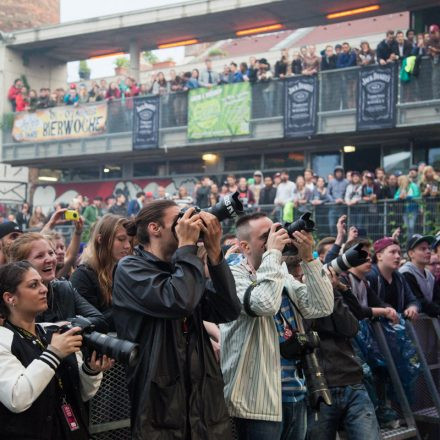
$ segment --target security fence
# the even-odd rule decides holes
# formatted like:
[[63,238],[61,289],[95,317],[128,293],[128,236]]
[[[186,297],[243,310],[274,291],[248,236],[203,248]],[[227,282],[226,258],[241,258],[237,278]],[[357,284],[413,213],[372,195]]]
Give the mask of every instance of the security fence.
[[405,241],[410,236],[415,233],[434,234],[440,230],[440,198],[436,197],[409,201],[381,200],[376,203],[359,203],[353,206],[331,203],[316,205],[308,204],[287,209],[274,205],[264,205],[247,208],[247,212],[261,211],[266,213],[275,221],[281,222],[295,220],[306,212],[311,212],[316,225],[316,238],[332,235],[336,235],[336,225],[338,218],[342,215],[347,215],[347,225],[356,227],[362,235],[374,240],[391,235],[396,228],[401,227],[401,241]]

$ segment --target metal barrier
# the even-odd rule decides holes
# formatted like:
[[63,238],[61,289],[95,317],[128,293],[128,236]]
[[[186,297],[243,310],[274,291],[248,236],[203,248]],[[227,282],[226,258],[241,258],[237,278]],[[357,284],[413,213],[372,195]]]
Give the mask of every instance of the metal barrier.
[[[376,203],[360,203],[354,206],[340,205],[329,203],[318,205],[307,204],[293,210],[292,218],[297,219],[306,211],[312,212],[317,227],[316,236],[319,238],[336,235],[336,224],[339,217],[343,214],[347,215],[347,226],[355,226],[363,231],[370,239],[375,240],[385,236],[390,236],[397,227],[401,227],[401,240],[406,241],[413,233],[432,234],[440,230],[440,197],[407,201],[381,200]],[[282,222],[283,218],[282,208],[274,205],[262,205],[247,208],[247,212],[263,211],[267,213],[272,220]]]
[[89,431],[96,440],[131,440],[130,425],[130,402],[128,394],[124,367],[120,364],[116,363],[114,367],[105,373],[100,387],[94,398],[90,401],[89,408]]
[[398,372],[381,326],[380,322],[376,320],[377,321],[372,321],[372,324],[379,347],[385,359],[387,369],[390,376],[393,387],[398,399],[399,404],[406,426],[398,429],[381,429],[382,438],[387,439],[398,439],[415,438],[421,440],[414,417],[399,376]]

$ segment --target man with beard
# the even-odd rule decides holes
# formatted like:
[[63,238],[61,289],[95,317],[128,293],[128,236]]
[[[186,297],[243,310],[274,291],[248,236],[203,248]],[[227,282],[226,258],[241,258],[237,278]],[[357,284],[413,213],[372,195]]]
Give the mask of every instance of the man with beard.
[[[182,215],[176,203],[169,200],[156,200],[144,207],[134,219],[130,233],[136,234],[139,244],[132,255],[124,258],[120,261],[115,271],[113,293],[113,315],[118,337],[139,343],[140,359],[138,365],[126,368],[132,411],[131,419],[132,439],[145,440],[155,438],[191,440],[223,440],[232,438],[230,422],[223,395],[223,379],[207,333],[203,325],[203,320],[219,324],[236,319],[240,312],[240,303],[236,294],[234,279],[221,251],[220,242],[222,232],[220,224],[216,217],[206,212],[195,213],[194,208],[190,208]],[[210,282],[205,277],[205,266],[197,254],[199,236],[203,241],[207,253]]]

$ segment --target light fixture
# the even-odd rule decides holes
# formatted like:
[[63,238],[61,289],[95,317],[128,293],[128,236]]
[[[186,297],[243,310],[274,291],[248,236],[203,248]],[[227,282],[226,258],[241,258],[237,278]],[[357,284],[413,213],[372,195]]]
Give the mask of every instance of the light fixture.
[[103,169],[104,174],[105,173],[109,173],[110,171],[110,169],[106,167]]
[[192,45],[199,43],[199,40],[197,39],[188,39],[190,40],[186,40],[175,42],[159,44],[158,47],[159,49],[163,49],[176,47]]
[[343,146],[343,149],[344,153],[352,153],[356,151],[356,147],[352,145],[346,145],[348,146]]
[[370,5],[372,6],[367,6],[365,7],[348,10],[327,14],[326,17],[328,19],[334,19],[355,15],[362,14],[379,10],[380,9],[380,5]]
[[269,32],[278,31],[282,29],[283,29],[283,25],[279,23],[275,24],[269,25],[259,27],[242,30],[236,31],[236,36],[240,36],[238,37],[244,36]]
[[57,182],[58,180],[58,178],[53,176],[39,176],[38,179],[40,181],[53,182]]
[[217,161],[218,157],[216,154],[210,153],[206,153],[202,155],[202,157],[203,161],[212,163]]

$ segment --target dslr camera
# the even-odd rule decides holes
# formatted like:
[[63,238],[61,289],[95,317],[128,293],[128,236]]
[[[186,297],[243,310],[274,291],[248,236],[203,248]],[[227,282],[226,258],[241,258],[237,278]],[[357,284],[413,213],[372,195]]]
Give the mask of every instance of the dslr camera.
[[321,402],[330,406],[332,403],[331,394],[329,389],[318,357],[315,350],[320,347],[320,339],[318,333],[314,331],[310,331],[305,333],[294,332],[292,337],[280,344],[280,354],[285,358],[291,360],[299,360],[299,367],[305,377],[307,388],[308,401],[311,408],[318,411]]
[[369,258],[368,253],[361,248],[363,247],[362,243],[358,243],[358,244],[350,248],[330,262],[324,265],[324,269],[329,270],[327,269],[331,267],[337,274],[344,272],[353,267],[359,266],[367,262]]
[[[239,194],[237,190],[236,192],[225,195],[223,199],[215,205],[206,211],[212,214],[221,222],[227,219],[235,219],[240,216],[243,215],[244,211],[242,203],[239,198]],[[175,225],[177,222],[184,214],[189,208],[183,208],[180,212],[176,220]],[[195,206],[194,209],[195,209],[194,213],[198,213],[202,211],[201,207]]]
[[132,367],[137,364],[139,351],[138,344],[94,331],[94,326],[89,319],[81,316],[77,316],[74,318],[70,319],[70,323],[59,328],[59,333],[64,333],[74,327],[81,327],[81,332],[77,332],[83,336],[83,346],[85,349],[85,358],[94,351],[96,351],[98,355],[106,355],[125,365]]
[[[306,212],[297,220],[291,223],[285,223],[284,226],[278,226],[277,231],[283,228],[286,230],[290,238],[294,238],[293,237],[294,232],[303,230],[307,232],[313,232],[315,229],[315,222],[310,218],[312,214],[310,212]],[[286,245],[282,253],[290,255],[297,255],[298,251],[295,245]]]

